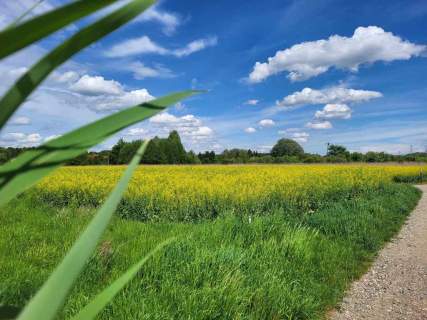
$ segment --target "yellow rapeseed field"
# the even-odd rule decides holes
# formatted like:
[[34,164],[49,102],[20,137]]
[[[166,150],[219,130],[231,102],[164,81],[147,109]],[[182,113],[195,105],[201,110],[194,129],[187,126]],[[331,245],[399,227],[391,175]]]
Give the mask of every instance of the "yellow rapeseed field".
[[[235,214],[257,214],[270,212],[276,209],[293,208],[312,210],[322,205],[325,201],[350,195],[371,188],[379,188],[382,184],[391,182],[395,176],[416,176],[427,172],[427,166],[371,165],[240,165],[213,165],[211,166],[140,166],[133,177],[119,210],[122,215],[143,220],[156,220],[163,219],[170,220],[189,221],[201,218],[212,218],[222,213],[231,212]],[[36,186],[34,196],[57,205],[97,206],[102,202],[118,180],[126,166],[84,166],[61,168]]]

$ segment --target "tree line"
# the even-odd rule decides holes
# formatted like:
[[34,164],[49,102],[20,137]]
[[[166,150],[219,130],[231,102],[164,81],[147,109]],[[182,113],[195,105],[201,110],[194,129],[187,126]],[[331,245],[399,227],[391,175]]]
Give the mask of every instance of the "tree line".
[[[382,152],[371,152],[364,153],[348,151],[344,146],[332,144],[328,145],[327,154],[323,156],[318,154],[305,153],[303,148],[296,141],[289,139],[280,139],[267,154],[248,149],[227,149],[218,154],[213,151],[208,151],[196,154],[192,151],[187,152],[182,144],[178,131],[172,131],[167,138],[156,137],[150,140],[141,162],[145,164],[224,164],[259,163],[334,163],[357,162],[427,162],[427,153],[414,153],[403,155],[394,155]],[[143,141],[139,140],[128,142],[121,139],[111,149],[97,152],[91,151],[84,153],[66,164],[70,165],[107,165],[128,164]],[[0,165],[14,158],[22,152],[31,148],[0,147]]]

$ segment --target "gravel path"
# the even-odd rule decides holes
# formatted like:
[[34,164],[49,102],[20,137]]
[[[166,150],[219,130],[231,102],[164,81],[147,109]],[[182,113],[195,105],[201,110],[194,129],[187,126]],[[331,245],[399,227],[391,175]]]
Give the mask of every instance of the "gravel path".
[[347,294],[338,310],[332,313],[331,320],[356,320],[360,319],[379,320],[422,320],[427,320],[427,185],[417,186],[423,191],[423,195],[418,205],[406,222],[397,237],[392,240],[381,252],[369,271],[359,280],[354,283]]

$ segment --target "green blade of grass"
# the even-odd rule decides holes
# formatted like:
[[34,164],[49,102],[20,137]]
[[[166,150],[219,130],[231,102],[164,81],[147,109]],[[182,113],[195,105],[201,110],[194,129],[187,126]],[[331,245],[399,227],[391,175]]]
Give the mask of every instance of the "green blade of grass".
[[72,56],[91,44],[120,27],[135,17],[155,2],[155,0],[133,0],[133,1],[111,13],[105,17],[84,28],[68,39],[51,51],[34,65],[23,75],[18,80],[5,94],[0,101],[0,130],[7,121],[13,114],[20,105],[54,69],[58,67]]
[[172,238],[164,241],[158,245],[152,250],[143,258],[138,262],[131,267],[122,275],[115,281],[109,286],[100,293],[74,317],[70,320],[83,320],[94,319],[98,313],[102,311],[104,308],[115,296],[127,283],[135,277],[138,272],[148,259],[161,249],[176,239]]
[[[11,23],[5,28],[11,28],[17,25],[28,15],[36,8],[44,2],[44,0],[37,0],[34,4],[23,13],[19,16]],[[0,58],[1,60],[1,55]]]
[[92,219],[87,227],[74,244],[57,268],[56,268],[42,287],[24,309],[17,320],[47,320],[54,319],[59,309],[63,304],[72,286],[89,258],[93,252],[100,238],[108,224],[119,203],[128,183],[131,178],[134,171],[137,167],[148,144],[148,139],[140,147],[121,178],[105,202]]
[[129,108],[106,117],[68,133],[60,137],[46,143],[33,150],[29,150],[20,155],[6,164],[0,167],[0,205],[5,204],[17,195],[31,186],[65,162],[74,158],[102,141],[117,132],[127,127],[150,117],[183,99],[199,92],[200,91],[185,91],[176,93]]
[[24,17],[44,0],[38,0],[33,6],[17,19],[6,29],[0,33],[0,43],[5,44],[0,47],[0,59],[1,59],[49,35],[54,32],[59,30],[67,25],[111,4],[119,0],[78,0],[24,22],[20,24],[19,23]]

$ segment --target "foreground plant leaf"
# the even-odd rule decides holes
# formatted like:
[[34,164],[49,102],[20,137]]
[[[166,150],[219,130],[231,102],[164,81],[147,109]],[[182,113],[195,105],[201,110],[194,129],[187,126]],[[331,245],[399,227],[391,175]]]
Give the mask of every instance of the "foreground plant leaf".
[[125,273],[109,286],[105,289],[99,294],[86,306],[75,316],[70,320],[79,320],[94,319],[98,313],[102,311],[104,308],[115,296],[128,282],[134,278],[145,262],[157,252],[170,243],[176,239],[171,238],[164,241],[158,245],[152,250],[143,258],[126,271]]
[[198,91],[183,91],[141,104],[116,113],[84,126],[46,143],[33,150],[27,151],[17,157],[6,164],[0,167],[0,205],[3,205],[20,193],[33,185],[42,178],[67,161],[72,159],[119,131],[127,127],[150,117],[185,98],[200,92]]
[[148,144],[148,139],[140,147],[123,175],[105,202],[93,218],[85,230],[74,244],[60,264],[25,308],[17,320],[47,320],[54,319],[59,309],[63,304],[72,286],[89,258],[93,252],[101,236],[108,224],[119,203],[128,183],[131,178],[134,171],[137,167]]
[[[74,35],[51,51],[34,65],[10,88],[0,101],[0,127],[1,129],[19,106],[52,71],[81,50],[115,30],[137,16],[155,2],[155,0],[133,0],[133,1],[102,18],[90,25],[82,29]],[[4,39],[0,39],[0,43],[5,43],[9,44],[10,41],[16,41],[12,37],[7,43]]]
[[57,31],[73,22],[93,13],[119,0],[81,0],[75,1],[56,9],[31,19],[22,23],[19,22],[38,5],[45,0],[39,0],[28,10],[18,18],[6,29],[0,33],[0,43],[7,44],[0,47],[0,59],[5,57]]

